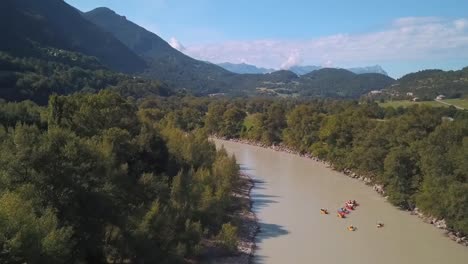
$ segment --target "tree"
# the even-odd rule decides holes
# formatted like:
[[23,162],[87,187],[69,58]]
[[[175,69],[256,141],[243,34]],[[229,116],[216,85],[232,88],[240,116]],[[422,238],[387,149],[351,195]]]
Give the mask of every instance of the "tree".
[[25,200],[16,193],[7,192],[0,195],[0,250],[1,248],[0,261],[3,263],[62,263],[72,261],[72,248],[73,244],[72,237],[73,233],[71,227],[59,227],[58,220],[53,211],[49,208],[43,210],[39,216],[35,214],[35,209],[32,202]]

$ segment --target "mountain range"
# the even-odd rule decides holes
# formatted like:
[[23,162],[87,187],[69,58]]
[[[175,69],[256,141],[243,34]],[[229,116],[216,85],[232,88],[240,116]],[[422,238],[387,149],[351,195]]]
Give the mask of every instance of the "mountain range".
[[[381,73],[356,74],[345,69],[320,69],[315,66],[299,67],[273,72],[269,69],[259,69],[260,72],[248,72],[251,74],[237,74],[211,63],[194,59],[173,48],[162,38],[109,9],[103,7],[87,12],[82,12],[60,0],[2,0],[0,4],[0,30],[3,38],[9,41],[0,41],[0,50],[16,57],[41,57],[37,49],[48,48],[78,52],[98,59],[104,66],[113,71],[126,73],[136,77],[159,80],[168,87],[174,90],[184,90],[195,95],[204,95],[216,93],[223,93],[229,95],[256,95],[260,94],[279,95],[301,95],[355,98],[372,90],[384,89],[396,81]],[[249,68],[247,64],[242,67]]]
[[[222,63],[216,65],[223,67],[225,69],[234,73],[243,74],[261,74],[270,73],[277,70],[271,68],[267,68],[257,67],[257,66],[244,63],[237,64],[233,63],[226,62]],[[380,65],[375,65],[373,66],[348,68],[346,69],[356,74],[373,73],[377,73],[389,76],[387,73]],[[325,67],[311,65],[307,66],[295,65],[287,70],[294,72],[298,75],[304,75],[317,70],[322,69]]]
[[240,63],[238,64],[226,62],[225,63],[221,63],[217,64],[219,66],[231,72],[241,74],[263,74],[270,73],[276,71],[275,69],[258,67],[257,66],[244,63]]

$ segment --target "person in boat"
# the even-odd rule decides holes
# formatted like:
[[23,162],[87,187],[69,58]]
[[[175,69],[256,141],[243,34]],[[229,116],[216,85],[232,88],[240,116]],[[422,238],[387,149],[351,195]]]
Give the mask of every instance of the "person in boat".
[[381,228],[385,225],[384,224],[379,222],[377,225],[377,228]]

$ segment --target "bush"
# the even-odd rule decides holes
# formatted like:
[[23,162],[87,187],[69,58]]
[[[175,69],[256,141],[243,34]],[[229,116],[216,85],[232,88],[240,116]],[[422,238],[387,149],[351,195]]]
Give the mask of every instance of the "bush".
[[227,223],[223,224],[221,229],[219,233],[216,237],[216,239],[220,246],[221,246],[231,252],[235,252],[237,249],[238,242],[238,238],[237,234],[238,232],[237,227],[234,226],[230,223]]

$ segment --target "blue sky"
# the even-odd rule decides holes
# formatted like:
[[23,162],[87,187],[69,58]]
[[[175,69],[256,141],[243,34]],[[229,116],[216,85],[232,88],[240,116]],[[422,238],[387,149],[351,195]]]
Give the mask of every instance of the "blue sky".
[[291,1],[267,0],[240,0],[234,1],[210,0],[65,0],[70,4],[86,12],[98,6],[105,6],[152,31],[159,35],[183,52],[196,58],[216,62],[230,61],[235,63],[244,62],[266,67],[287,68],[295,64],[341,67],[361,66],[379,64],[395,77],[399,77],[405,73],[427,68],[458,69],[468,65],[468,1],[460,0],[413,0],[371,1],[329,0],[325,1],[301,0]]

